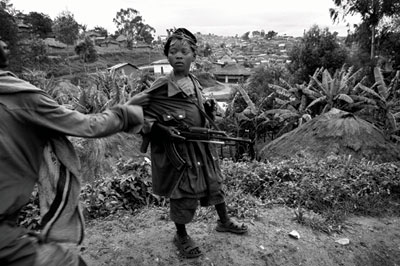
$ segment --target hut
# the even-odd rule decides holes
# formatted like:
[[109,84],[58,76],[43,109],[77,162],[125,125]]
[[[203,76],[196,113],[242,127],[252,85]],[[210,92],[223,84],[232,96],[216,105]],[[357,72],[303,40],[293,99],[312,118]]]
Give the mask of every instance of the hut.
[[140,71],[138,67],[130,63],[120,63],[108,68],[107,70],[114,74],[130,76],[131,74],[135,74],[139,72]]
[[364,158],[376,162],[388,162],[400,160],[400,153],[398,148],[386,138],[382,131],[370,123],[350,113],[336,109],[332,109],[331,111],[315,118],[265,145],[259,152],[259,159],[262,161],[277,159],[285,159],[300,153],[306,153],[321,158],[331,155],[351,155],[353,158],[360,159]]

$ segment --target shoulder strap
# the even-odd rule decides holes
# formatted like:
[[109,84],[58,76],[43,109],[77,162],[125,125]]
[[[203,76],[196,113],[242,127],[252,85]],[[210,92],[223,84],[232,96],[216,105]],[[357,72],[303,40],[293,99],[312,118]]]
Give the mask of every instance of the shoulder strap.
[[[197,108],[198,108],[200,112],[210,123],[214,128],[216,130],[221,131],[214,121],[215,120],[211,119],[209,115],[200,107],[198,102],[194,101],[193,100],[189,98],[190,101],[195,104]],[[198,90],[198,89],[195,83],[194,85],[195,87],[195,92],[197,99],[199,99]],[[193,83],[198,82],[196,78],[194,81],[194,78],[191,74],[190,77]],[[178,86],[178,87],[182,92],[183,93],[187,96],[185,92]]]

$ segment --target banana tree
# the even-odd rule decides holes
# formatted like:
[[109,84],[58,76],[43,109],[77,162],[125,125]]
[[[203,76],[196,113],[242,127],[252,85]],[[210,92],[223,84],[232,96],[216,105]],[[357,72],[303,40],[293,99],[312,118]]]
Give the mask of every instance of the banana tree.
[[[330,109],[335,108],[351,112],[353,112],[352,108],[357,105],[360,100],[355,93],[355,83],[357,78],[361,71],[361,69],[353,73],[353,66],[347,69],[344,65],[340,70],[335,71],[333,76],[325,69],[319,69],[311,78],[314,84],[307,89],[309,90],[304,90],[305,94],[313,100],[307,107],[308,111],[312,109],[318,114],[327,113]],[[321,81],[319,78],[319,74],[321,74]]]
[[374,67],[374,73],[375,83],[370,88],[360,83],[356,86],[366,95],[364,99],[368,100],[369,105],[366,107],[375,111],[374,114],[377,126],[381,128],[390,136],[400,142],[400,138],[395,134],[399,133],[400,129],[397,121],[400,119],[400,98],[396,91],[399,87],[400,71],[397,71],[395,75],[387,85],[385,81],[381,69],[378,67]]

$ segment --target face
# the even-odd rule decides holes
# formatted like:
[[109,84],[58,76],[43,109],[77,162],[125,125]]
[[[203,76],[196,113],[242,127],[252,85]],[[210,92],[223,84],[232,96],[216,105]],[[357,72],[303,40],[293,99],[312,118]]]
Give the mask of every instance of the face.
[[195,57],[195,55],[191,48],[189,43],[187,42],[188,41],[175,39],[171,41],[170,47],[168,53],[168,60],[170,64],[173,68],[176,75],[187,75],[189,72],[190,66],[193,61],[194,61]]
[[8,65],[8,59],[7,59],[9,52],[10,52],[6,43],[0,40],[0,68],[7,67]]

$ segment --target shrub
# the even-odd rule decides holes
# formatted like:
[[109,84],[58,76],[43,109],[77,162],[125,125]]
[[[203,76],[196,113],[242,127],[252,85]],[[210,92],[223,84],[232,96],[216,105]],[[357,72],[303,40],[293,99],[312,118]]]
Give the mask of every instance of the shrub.
[[[399,214],[398,206],[400,202],[400,182],[398,178],[400,171],[400,165],[392,163],[375,164],[365,160],[353,160],[349,157],[332,156],[322,159],[318,159],[307,155],[282,161],[262,163],[255,161],[248,161],[234,162],[226,159],[221,162],[229,212],[236,217],[247,218],[257,218],[260,207],[278,204],[293,208],[297,221],[328,233],[341,231],[345,220],[350,214],[378,216],[393,214]],[[167,201],[151,193],[151,175],[150,165],[147,161],[137,162],[130,160],[119,160],[117,164],[117,174],[106,176],[91,184],[86,184],[83,188],[81,196],[86,218],[93,219],[110,215],[120,211],[125,211],[134,214],[144,206],[162,205]],[[37,225],[38,203],[33,196],[31,201],[24,209],[19,223],[33,229]]]
[[[368,215],[377,216],[394,213],[398,213],[397,206],[400,200],[400,182],[397,177],[400,172],[399,165],[389,163],[377,165],[365,160],[355,161],[345,157],[331,156],[325,159],[318,159],[307,156],[281,161],[265,163],[256,162],[234,163],[225,160],[222,166],[226,184],[229,190],[236,190],[240,189],[243,193],[259,199],[264,203],[281,204],[294,208],[299,222],[312,223],[313,221],[305,221],[305,212],[319,214],[324,222],[318,228],[324,231],[329,232],[341,229],[342,223],[349,214]],[[254,203],[250,202],[249,208]]]
[[81,195],[85,216],[91,219],[108,216],[122,210],[134,213],[144,206],[154,205],[159,203],[160,199],[151,192],[151,179],[149,163],[145,161],[141,163],[134,162],[130,160],[126,161],[120,160],[117,165],[119,169],[119,175],[106,177],[100,179],[91,184],[87,183],[83,188]]

